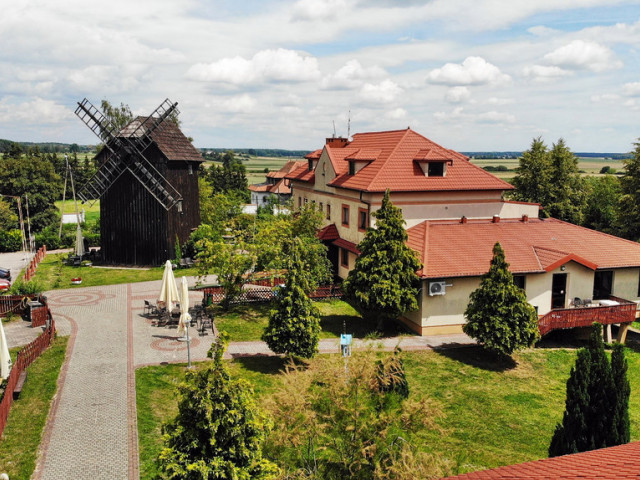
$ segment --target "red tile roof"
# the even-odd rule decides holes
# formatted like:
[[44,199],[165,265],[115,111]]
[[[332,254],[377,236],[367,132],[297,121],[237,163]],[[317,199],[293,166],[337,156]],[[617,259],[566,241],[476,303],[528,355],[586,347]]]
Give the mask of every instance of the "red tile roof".
[[552,270],[572,259],[591,269],[631,267],[640,266],[640,244],[554,219],[542,219],[532,219],[526,222],[510,219],[495,223],[490,220],[471,220],[467,222],[440,220],[426,221],[408,229],[408,245],[419,253],[424,269],[418,273],[427,278],[474,276],[482,275],[488,271],[494,244],[499,241],[505,252],[505,256],[513,273],[543,272]]
[[283,195],[291,193],[291,189],[287,182],[286,184],[283,178],[274,184],[262,183],[264,184],[255,184],[249,185],[248,190],[256,192],[269,192],[275,194],[283,194]]
[[640,478],[640,442],[634,442],[628,444],[585,452],[507,466],[494,469],[470,473],[446,478],[461,480],[627,480]]
[[[393,191],[448,191],[471,190],[507,190],[514,189],[511,185],[469,162],[467,157],[457,152],[444,148],[410,129],[402,130],[354,134],[352,141],[338,148],[328,144],[324,147],[338,176],[329,184],[338,187],[371,192],[382,192],[389,188]],[[445,177],[426,177],[419,163],[426,161],[445,161],[448,165]],[[351,159],[371,162],[353,175],[349,175],[348,163]],[[313,181],[312,175],[305,174],[301,168],[290,177],[300,181]],[[306,158],[316,158],[317,150],[312,156]]]
[[339,233],[335,224],[331,224],[326,226],[317,232],[317,236],[320,240],[327,241],[332,241],[340,238]]
[[270,172],[265,176],[268,178],[274,178],[279,179],[283,178],[290,173],[303,166],[307,166],[307,161],[300,161],[288,160],[278,171]]

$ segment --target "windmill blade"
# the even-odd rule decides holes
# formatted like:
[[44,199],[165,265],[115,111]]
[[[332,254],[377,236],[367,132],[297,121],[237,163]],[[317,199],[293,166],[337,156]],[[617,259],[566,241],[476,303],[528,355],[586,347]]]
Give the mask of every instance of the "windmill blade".
[[113,123],[85,98],[80,102],[78,102],[78,106],[75,111],[75,114],[105,143],[117,137],[118,129]]
[[87,183],[82,187],[78,193],[79,198],[84,202],[88,202],[91,205],[100,198],[127,169],[124,158],[109,147],[108,146],[109,156]]
[[141,155],[153,141],[151,135],[156,129],[161,128],[164,121],[173,115],[177,116],[179,112],[177,108],[178,103],[173,103],[167,98],[143,121],[138,124],[130,131],[124,131],[124,137]]
[[131,164],[127,165],[127,167],[131,173],[167,211],[180,202],[183,198],[180,194],[143,155],[138,155]]

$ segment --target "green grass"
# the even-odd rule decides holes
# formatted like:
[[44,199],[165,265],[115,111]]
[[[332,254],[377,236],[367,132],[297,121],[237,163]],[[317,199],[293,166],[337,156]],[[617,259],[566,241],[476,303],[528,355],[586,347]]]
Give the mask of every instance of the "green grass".
[[[602,158],[578,157],[578,169],[585,172],[583,175],[600,176],[599,171],[605,166],[609,166],[619,172],[623,171],[623,164],[621,160],[609,160]],[[497,172],[490,172],[500,178],[507,180],[512,179],[515,175],[515,170],[519,164],[519,159],[472,159],[471,162],[483,168],[487,166],[497,166],[504,165],[511,171]]]
[[[548,445],[556,423],[561,420],[564,407],[566,381],[575,359],[576,349],[539,348],[514,355],[515,365],[505,365],[477,347],[437,351],[404,352],[404,361],[412,396],[432,399],[441,409],[442,415],[437,422],[442,431],[425,431],[420,433],[417,447],[446,459],[453,465],[454,473],[461,473],[547,457]],[[138,417],[152,415],[157,418],[144,428],[140,428],[141,456],[141,465],[151,464],[162,444],[158,436],[159,424],[175,415],[175,400],[173,386],[183,370],[175,365],[143,368],[137,372]],[[234,376],[248,380],[255,388],[258,401],[277,389],[282,360],[262,357],[250,359],[236,359],[229,363]],[[630,412],[633,440],[640,440],[640,350],[636,347],[626,348],[631,386]],[[141,478],[151,478],[150,470],[141,469]],[[166,407],[156,406],[174,404],[172,412]],[[163,418],[159,411],[166,411],[167,415]]]
[[[43,261],[39,264],[35,279],[43,285],[44,291],[66,288],[76,288],[138,282],[162,279],[163,267],[157,267],[146,269],[126,269],[91,267],[76,267],[64,265],[62,261],[68,254],[48,254]],[[198,274],[195,268],[175,270],[176,278],[182,276],[194,276]],[[80,276],[83,284],[77,285],[71,285],[71,279]]]
[[[92,205],[86,204],[82,204],[78,200],[78,210],[81,212],[83,208],[85,211],[85,222],[93,222],[100,218],[100,204],[99,200]],[[75,214],[75,205],[72,198],[67,198],[64,205],[64,211],[62,211],[62,201],[60,200],[55,202],[55,206],[57,207],[61,214],[64,213],[70,214],[73,213]]]
[[[229,333],[232,341],[247,341],[260,340],[262,334],[268,323],[268,316],[271,308],[271,304],[262,304],[258,305],[243,305],[235,306],[228,312],[223,312],[219,309],[215,314],[215,321],[216,327]],[[322,300],[315,303],[321,313],[321,329],[320,338],[338,338],[343,332],[346,325],[346,333],[351,333],[356,338],[363,338],[375,334],[375,326],[363,319],[347,302],[340,300]],[[400,327],[392,326],[381,334],[385,336],[398,335],[406,332]]]
[[57,380],[61,366],[64,360],[68,337],[58,337],[54,342],[28,369],[28,376],[19,399],[13,403],[5,430],[0,441],[0,472],[6,472],[11,479],[29,479],[34,470],[39,446],[51,403],[57,389]]

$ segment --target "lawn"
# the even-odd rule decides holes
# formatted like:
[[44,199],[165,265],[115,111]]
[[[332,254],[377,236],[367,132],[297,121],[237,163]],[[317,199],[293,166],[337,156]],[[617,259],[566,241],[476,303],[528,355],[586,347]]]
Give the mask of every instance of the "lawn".
[[[321,300],[313,303],[318,307],[321,317],[321,329],[320,338],[337,338],[343,333],[351,333],[356,338],[365,338],[376,334],[374,325],[364,320],[347,302],[340,300]],[[215,314],[215,323],[218,330],[223,330],[229,333],[232,341],[245,341],[260,340],[262,334],[268,323],[268,316],[271,308],[271,304],[261,304],[259,305],[241,305],[235,306],[228,312],[223,312],[218,309]],[[395,336],[401,334],[409,334],[400,326],[391,325],[380,335],[387,336]]]
[[5,472],[13,479],[25,479],[30,478],[34,470],[39,446],[46,421],[53,397],[56,393],[58,375],[65,356],[68,337],[58,337],[54,342],[28,369],[28,376],[19,399],[15,401],[11,409],[6,428],[0,441],[0,472]]
[[[599,171],[605,166],[609,166],[619,172],[623,171],[623,164],[621,160],[617,160],[601,158],[587,157],[578,157],[578,169],[584,172],[583,176],[587,175],[592,176],[600,176]],[[515,170],[519,164],[519,159],[491,159],[473,158],[470,162],[483,168],[489,166],[504,166],[508,168],[508,171],[503,171],[491,172],[493,175],[506,180],[512,179],[515,175]]]
[[[163,267],[122,269],[120,268],[76,267],[64,265],[61,260],[68,254],[48,254],[39,265],[35,278],[43,287],[44,291],[66,288],[75,288],[130,283],[162,279]],[[194,276],[198,275],[195,268],[175,270],[176,277],[183,276]],[[82,277],[82,285],[71,285],[71,278]]]
[[[561,420],[564,407],[566,382],[577,351],[571,348],[540,348],[525,351],[514,356],[515,365],[505,365],[476,347],[436,351],[404,352],[404,361],[412,396],[433,398],[443,412],[438,421],[441,431],[425,431],[420,434],[419,448],[446,459],[452,467],[451,473],[461,473],[547,457],[548,445],[556,423]],[[161,446],[159,436],[160,424],[175,415],[174,385],[182,378],[184,367],[168,366],[147,367],[137,371],[137,381],[141,471],[141,478],[152,478],[153,461]],[[279,358],[235,359],[229,363],[234,376],[245,379],[253,385],[260,400],[277,389],[282,362]],[[631,387],[630,411],[633,441],[640,438],[640,350],[635,347],[626,349]]]

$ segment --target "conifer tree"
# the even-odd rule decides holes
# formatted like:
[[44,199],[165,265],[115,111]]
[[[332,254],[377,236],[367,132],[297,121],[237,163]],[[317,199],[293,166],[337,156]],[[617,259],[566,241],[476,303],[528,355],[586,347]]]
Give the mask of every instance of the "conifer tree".
[[552,147],[549,156],[552,168],[548,186],[549,190],[549,198],[544,206],[550,216],[565,221],[581,225],[585,200],[584,183],[579,172],[577,158],[566,145],[565,141],[561,138]]
[[538,320],[535,310],[526,300],[526,295],[523,290],[514,284],[512,275],[508,269],[509,264],[505,260],[504,252],[500,244],[496,243],[493,249],[493,256],[489,270],[482,278],[480,286],[471,294],[469,303],[465,311],[467,322],[462,328],[465,333],[475,339],[487,349],[503,355],[510,355],[516,350],[532,345],[539,337]]
[[629,405],[630,389],[630,384],[627,375],[628,366],[624,354],[624,348],[622,344],[616,343],[613,348],[611,359],[611,371],[613,380],[615,397],[616,398],[615,405],[613,412],[613,417],[614,445],[628,443],[630,439]]
[[163,427],[165,445],[158,458],[160,470],[159,478],[174,480],[227,480],[276,479],[279,468],[262,457],[262,443],[268,430],[265,420],[257,411],[252,398],[252,390],[245,382],[232,380],[222,360],[229,337],[223,332],[209,350],[209,356],[214,358],[212,364],[206,368],[187,372],[185,382],[178,387],[178,413],[176,419]]
[[547,147],[540,136],[532,140],[531,147],[523,153],[519,160],[519,165],[516,169],[516,176],[513,180],[513,184],[516,188],[514,195],[517,200],[528,202],[536,202],[545,205],[548,199],[548,187],[551,176],[551,164],[548,153]]
[[630,159],[623,160],[625,171],[624,175],[620,179],[622,190],[622,195],[619,200],[618,217],[619,226],[621,233],[625,238],[636,241],[640,241],[640,137],[635,144],[635,148]]
[[270,312],[269,322],[263,334],[262,338],[271,350],[278,353],[307,358],[311,358],[317,353],[320,327],[318,310],[306,294],[310,282],[309,272],[305,270],[305,264],[302,258],[303,251],[301,239],[294,238],[287,267],[287,277],[285,287],[280,289],[276,298],[276,308]]
[[380,209],[371,214],[376,220],[375,228],[370,227],[358,247],[360,254],[343,285],[344,294],[353,302],[355,307],[364,317],[377,320],[377,328],[381,329],[385,321],[396,319],[406,312],[418,309],[417,299],[419,279],[415,272],[420,269],[421,265],[415,252],[406,245],[407,236],[401,209],[392,205],[388,189],[384,195]]
[[594,323],[587,348],[579,351],[575,366],[572,368],[567,385],[566,407],[562,423],[557,425],[549,449],[549,457],[585,451],[627,443],[629,439],[628,403],[630,388],[626,376],[626,365],[622,345],[616,345],[610,362],[605,352],[602,337],[602,325]]

